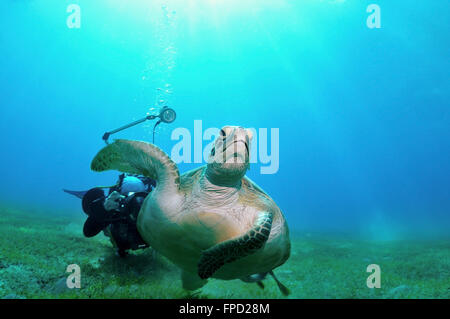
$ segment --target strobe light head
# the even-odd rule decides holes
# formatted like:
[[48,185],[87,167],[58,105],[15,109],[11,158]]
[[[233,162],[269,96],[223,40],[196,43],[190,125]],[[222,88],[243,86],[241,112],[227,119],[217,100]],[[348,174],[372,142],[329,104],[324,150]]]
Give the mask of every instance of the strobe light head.
[[172,123],[176,118],[176,113],[173,109],[166,106],[162,108],[159,115],[160,120],[165,123]]

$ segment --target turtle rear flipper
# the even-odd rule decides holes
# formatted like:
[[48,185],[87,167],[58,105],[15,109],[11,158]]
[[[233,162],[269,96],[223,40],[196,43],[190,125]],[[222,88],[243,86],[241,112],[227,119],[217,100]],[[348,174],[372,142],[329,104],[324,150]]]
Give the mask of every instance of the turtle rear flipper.
[[290,294],[290,290],[278,280],[278,279],[275,275],[273,271],[270,271],[269,274],[273,277],[277,284],[281,292],[284,296],[288,296]]
[[198,275],[194,273],[190,273],[184,270],[182,270],[181,274],[182,284],[183,288],[187,290],[195,290],[200,288],[204,286],[207,282],[207,280],[202,279],[198,277]]
[[210,277],[220,268],[227,263],[229,263],[249,255],[262,248],[269,237],[272,225],[273,218],[273,214],[268,212],[260,212],[252,229],[243,235],[237,238],[228,240],[218,244],[202,252],[198,266],[198,273],[201,279],[205,279]]

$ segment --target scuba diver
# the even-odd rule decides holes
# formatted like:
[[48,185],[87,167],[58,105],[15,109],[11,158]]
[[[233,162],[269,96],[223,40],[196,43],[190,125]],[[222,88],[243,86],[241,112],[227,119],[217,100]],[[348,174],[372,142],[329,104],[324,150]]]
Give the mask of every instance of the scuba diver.
[[[82,200],[82,208],[84,212],[88,217],[83,226],[83,234],[88,238],[96,236],[102,231],[110,240],[120,257],[126,257],[128,250],[144,249],[150,247],[144,242],[137,229],[136,224],[138,215],[141,207],[146,197],[153,189],[156,185],[156,182],[150,178],[143,176],[124,173],[120,175],[116,184],[110,187],[95,187],[87,191],[74,191],[63,189],[64,192],[76,196]],[[176,114],[174,110],[166,106],[161,109],[159,115],[151,115],[104,134],[103,139],[107,145],[109,136],[120,131],[143,122],[147,120],[151,120],[159,117],[159,121],[154,125],[153,132],[153,144],[154,142],[154,135],[156,126],[162,122],[167,123],[173,122],[176,118]],[[104,189],[108,189],[106,195]]]
[[80,192],[65,190],[64,191],[82,199],[82,208],[84,212],[88,217],[83,226],[83,234],[88,238],[96,236],[102,231],[108,237],[116,249],[119,256],[125,257],[129,249],[134,250],[143,249],[148,247],[139,234],[136,227],[137,218],[142,204],[145,198],[156,185],[155,181],[146,177],[142,176],[126,174],[121,174],[116,185],[110,187],[106,196],[103,187],[95,187],[85,192]]

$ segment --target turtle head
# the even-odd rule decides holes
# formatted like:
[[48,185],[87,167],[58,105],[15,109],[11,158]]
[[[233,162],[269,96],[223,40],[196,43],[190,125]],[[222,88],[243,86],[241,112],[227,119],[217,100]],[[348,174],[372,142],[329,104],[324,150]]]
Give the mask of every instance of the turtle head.
[[209,158],[207,167],[206,176],[213,184],[227,186],[234,185],[239,182],[246,172],[249,167],[250,145],[252,137],[252,133],[250,130],[237,126],[225,126],[220,130],[220,134],[216,139]]

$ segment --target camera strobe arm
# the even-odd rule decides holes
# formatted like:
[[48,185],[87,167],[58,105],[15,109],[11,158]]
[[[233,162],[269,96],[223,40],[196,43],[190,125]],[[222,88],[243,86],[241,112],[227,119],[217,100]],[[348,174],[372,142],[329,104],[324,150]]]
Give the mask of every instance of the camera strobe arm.
[[114,130],[107,132],[105,132],[102,138],[105,142],[106,143],[108,144],[108,140],[110,136],[110,135],[114,134],[118,132],[126,129],[144,122],[148,120],[152,120],[156,118],[158,116],[154,115],[149,115],[144,118],[140,119],[128,124]]
[[107,144],[108,144],[108,140],[110,136],[111,135],[126,129],[144,122],[148,120],[152,120],[158,118],[159,118],[153,129],[153,144],[154,142],[154,133],[157,125],[158,125],[162,122],[166,123],[170,123],[174,121],[176,118],[176,112],[172,109],[166,106],[164,106],[158,115],[149,115],[144,118],[137,120],[114,130],[107,132],[105,132],[102,138],[105,142]]

